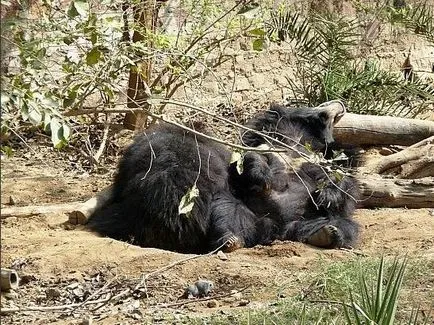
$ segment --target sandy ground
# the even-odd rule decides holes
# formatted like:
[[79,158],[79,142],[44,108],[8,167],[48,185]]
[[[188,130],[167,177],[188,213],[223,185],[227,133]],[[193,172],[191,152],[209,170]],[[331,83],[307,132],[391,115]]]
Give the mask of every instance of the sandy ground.
[[[19,288],[13,295],[2,295],[1,307],[34,306],[54,306],[81,302],[97,291],[118,293],[139,283],[140,276],[158,270],[172,263],[184,260],[192,256],[149,248],[142,248],[100,237],[81,226],[74,226],[68,223],[66,214],[54,214],[30,217],[12,217],[1,220],[1,266],[15,268],[23,280]],[[276,298],[278,284],[283,280],[296,282],[298,276],[315,267],[318,260],[330,262],[354,257],[354,252],[339,250],[322,250],[298,243],[278,242],[271,246],[242,249],[226,255],[226,259],[213,255],[186,261],[148,278],[146,287],[121,300],[116,306],[107,304],[92,313],[98,324],[110,324],[123,321],[133,323],[147,316],[157,319],[166,309],[159,308],[163,304],[177,303],[186,285],[200,279],[209,279],[215,283],[214,295],[218,304],[204,302],[184,305],[172,313],[182,315],[190,313],[213,313],[233,308],[250,308]],[[8,158],[2,160],[2,181],[1,200],[3,208],[12,200],[18,205],[67,202],[85,200],[110,182],[112,172],[102,176],[85,176],[57,168],[48,163],[33,162],[20,158]],[[418,255],[429,261],[434,260],[434,220],[433,211],[429,209],[379,209],[375,210],[357,210],[356,218],[363,226],[357,252],[372,256],[400,254]],[[54,322],[61,324],[77,324],[86,316],[82,309],[69,313],[42,313],[32,311],[4,316],[4,320],[10,323],[24,323],[31,322],[39,324]],[[230,297],[217,298],[222,295],[230,294],[232,290],[242,290],[243,299]],[[239,307],[244,302],[248,302],[249,307]],[[432,291],[434,283],[429,283]]]

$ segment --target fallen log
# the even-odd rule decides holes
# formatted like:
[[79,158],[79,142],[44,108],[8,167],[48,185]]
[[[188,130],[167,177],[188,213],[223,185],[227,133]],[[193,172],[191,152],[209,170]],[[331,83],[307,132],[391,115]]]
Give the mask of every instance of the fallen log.
[[[361,208],[394,207],[419,208],[434,208],[434,177],[428,177],[412,180],[402,179],[386,178],[376,174],[370,175],[360,174],[356,176],[360,185],[361,199],[357,206]],[[92,198],[84,202],[76,202],[52,205],[20,207],[6,208],[1,210],[1,218],[13,217],[24,217],[34,215],[50,213],[66,213],[69,217],[69,222],[73,224],[85,224],[92,213],[98,208],[110,200],[112,188],[107,187]]]
[[363,115],[350,113],[345,113],[334,128],[334,137],[337,143],[341,145],[362,146],[367,145],[371,146],[376,145],[388,145],[392,144],[408,146],[434,135],[434,121],[423,120],[404,118],[385,116]]
[[[367,172],[372,173],[376,173],[380,174],[385,172],[390,169],[406,164],[416,161],[421,160],[420,164],[416,167],[419,169],[424,166],[429,167],[429,165],[432,161],[434,157],[434,135],[398,152],[384,157],[367,165],[366,168]],[[411,170],[406,173],[407,179],[409,174],[410,176],[412,171],[411,167],[406,167]],[[434,176],[426,173],[421,177],[430,176]],[[423,163],[422,167],[419,165]]]
[[84,202],[75,202],[50,205],[29,206],[19,207],[10,207],[1,209],[1,218],[4,219],[10,217],[26,217],[36,215],[54,213],[64,213],[68,215],[70,224],[85,224],[90,215],[99,207],[108,202],[111,197],[112,187],[110,186],[102,190],[94,197]]
[[362,208],[375,208],[382,207],[395,208],[399,207],[414,208],[434,208],[434,177],[428,177],[411,180],[405,179],[387,178],[376,175],[367,175],[363,174],[357,176],[360,185],[361,197],[358,207]]
[[406,163],[401,166],[400,178],[413,179],[431,176],[434,176],[434,154],[432,156],[425,156],[417,160]]
[[0,279],[0,289],[2,292],[5,291],[12,289],[16,289],[18,287],[19,279],[17,272],[14,270],[1,268]]
[[68,212],[69,222],[72,224],[85,224],[90,216],[95,210],[109,202],[111,198],[112,194],[112,186],[108,186],[101,191],[95,196],[83,203],[75,209]]
[[43,205],[37,205],[17,207],[17,206],[10,207],[6,207],[1,209],[1,220],[9,217],[25,217],[42,214],[42,215],[52,213],[67,213],[71,211],[81,207],[83,204],[83,202],[69,202],[71,203],[66,203]]

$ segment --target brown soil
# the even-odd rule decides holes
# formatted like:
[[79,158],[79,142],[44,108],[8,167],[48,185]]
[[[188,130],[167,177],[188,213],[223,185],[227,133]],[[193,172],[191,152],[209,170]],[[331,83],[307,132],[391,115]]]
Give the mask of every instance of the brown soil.
[[[103,287],[111,278],[115,280],[100,292],[110,291],[118,293],[127,288],[133,288],[139,281],[140,275],[150,273],[174,262],[182,260],[190,256],[151,248],[141,248],[99,236],[86,230],[85,226],[71,226],[63,214],[1,219],[1,266],[16,268],[23,280],[14,297],[2,295],[1,307],[32,306],[53,306],[83,301],[92,293]],[[163,320],[166,312],[176,318],[185,315],[222,312],[229,309],[250,308],[236,306],[248,302],[248,306],[258,306],[277,298],[279,279],[295,284],[298,277],[309,271],[314,271],[319,260],[329,262],[353,258],[356,253],[342,250],[320,250],[300,243],[278,242],[271,246],[241,249],[227,255],[227,261],[215,255],[202,257],[178,264],[167,270],[150,277],[147,282],[148,299],[132,299],[146,295],[143,290],[125,298],[116,305],[108,304],[91,313],[98,324],[135,323],[142,319]],[[86,199],[110,182],[111,171],[102,176],[83,177],[60,167],[58,161],[36,160],[29,163],[29,159],[17,158],[3,158],[2,163],[2,186],[1,197],[3,205],[12,199],[18,205],[67,202]],[[358,210],[356,217],[364,227],[357,251],[370,256],[407,253],[421,256],[429,262],[434,260],[434,226],[433,211],[428,209],[409,210],[403,209],[381,209],[377,210]],[[162,308],[156,304],[177,302],[187,284],[193,283],[199,278],[212,280],[215,284],[214,297],[248,287],[242,292],[243,298],[225,297],[217,299],[218,306],[210,309],[206,302],[192,303],[173,309]],[[10,323],[26,323],[45,324],[49,322],[60,324],[77,324],[89,316],[88,312],[78,309],[70,313],[25,312],[4,316],[4,320]],[[434,290],[434,277],[430,277],[430,281],[423,290]],[[286,294],[293,294],[301,290],[294,285]]]

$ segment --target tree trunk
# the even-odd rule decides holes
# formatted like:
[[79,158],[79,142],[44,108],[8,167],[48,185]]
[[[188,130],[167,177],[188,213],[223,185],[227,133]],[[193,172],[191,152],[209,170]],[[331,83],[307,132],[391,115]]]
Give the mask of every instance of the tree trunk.
[[383,116],[363,115],[346,113],[334,127],[334,137],[337,143],[344,146],[387,145],[391,144],[408,146],[434,135],[434,122],[432,121]]
[[[143,108],[147,108],[146,100],[148,96],[146,90],[148,84],[151,78],[152,66],[152,59],[147,59],[131,68],[129,77],[127,93],[127,107],[133,109],[142,107]],[[134,27],[133,42],[146,41],[148,46],[152,46],[151,41],[145,39],[144,33],[148,32],[152,34],[155,30],[157,15],[157,8],[155,0],[144,0],[139,4],[134,6],[134,22],[137,27]],[[126,113],[123,123],[126,128],[138,131],[144,128],[147,123],[147,115],[144,111]]]
[[[359,208],[371,208],[386,207],[393,208],[397,207],[416,208],[434,208],[434,177],[428,177],[415,180],[394,179],[381,177],[380,175],[369,175],[361,174],[355,177],[359,180],[361,195],[361,199],[358,205]],[[56,213],[68,213],[71,224],[83,224],[87,223],[88,218],[96,209],[110,201],[112,188],[107,187],[92,198],[84,202],[77,202],[52,205],[20,207],[6,208],[1,210],[2,218],[13,217],[24,217],[37,214]]]
[[428,177],[414,180],[410,180],[387,178],[382,177],[378,175],[367,175],[363,174],[357,176],[360,186],[361,194],[362,198],[358,206],[365,208],[372,208],[385,207],[394,208],[398,207],[413,208],[434,208],[434,177]]

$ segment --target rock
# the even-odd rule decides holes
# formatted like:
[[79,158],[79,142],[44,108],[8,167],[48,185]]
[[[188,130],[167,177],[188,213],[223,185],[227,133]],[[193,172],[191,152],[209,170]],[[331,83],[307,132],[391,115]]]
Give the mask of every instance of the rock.
[[11,195],[10,197],[9,195],[8,204],[11,205],[17,205],[15,204],[19,203],[19,199],[16,197]]
[[12,289],[11,289],[3,293],[2,291],[2,297],[6,298],[8,300],[13,300],[18,298],[18,293],[16,292]]
[[93,321],[91,317],[87,318],[83,318],[81,322],[81,325],[92,325]]
[[384,156],[386,156],[390,155],[394,153],[394,151],[389,148],[385,147],[381,147],[383,148],[379,149],[379,153]]
[[243,306],[247,306],[250,302],[250,301],[246,299],[243,299],[238,302],[238,306],[242,307]]
[[217,253],[217,257],[221,260],[225,261],[229,259],[228,258],[227,256],[223,251],[219,250]]
[[236,300],[241,300],[243,296],[241,292],[236,291],[238,290],[233,290],[231,291],[232,295],[231,296]]
[[218,301],[213,299],[214,300],[209,300],[207,303],[207,307],[210,308],[217,308],[219,305]]
[[72,283],[66,286],[67,291],[68,290],[71,290],[76,289],[79,285],[79,283],[75,282],[73,283]]
[[50,299],[55,300],[61,296],[61,291],[56,288],[49,288],[45,290],[45,292],[47,299]]

